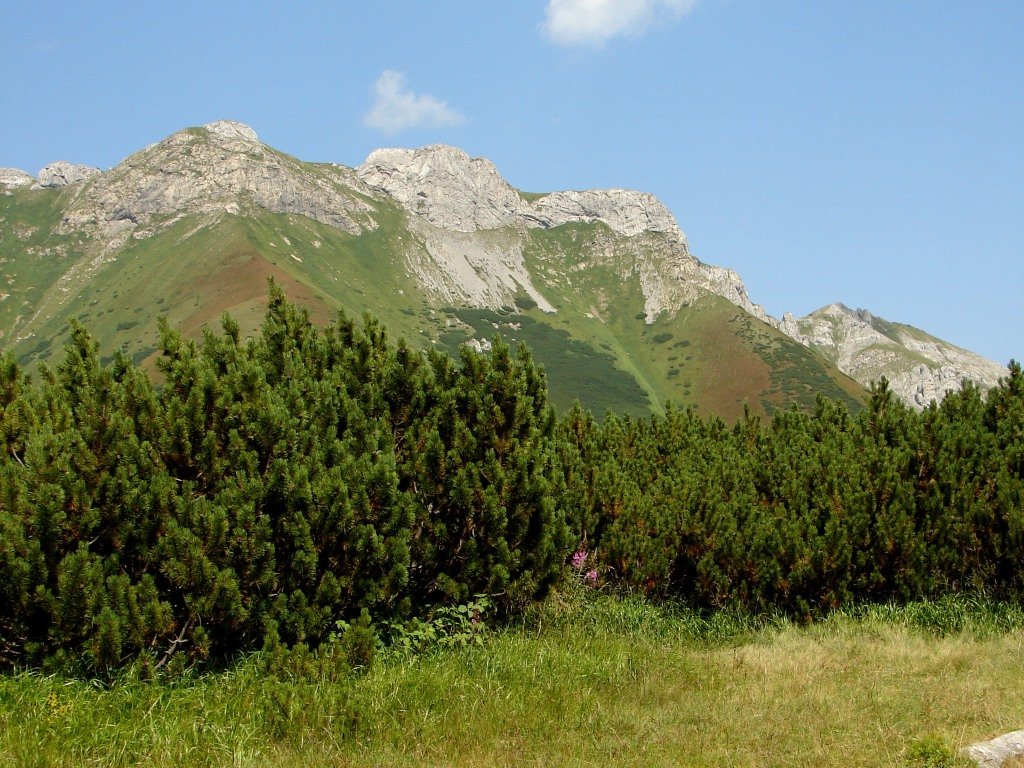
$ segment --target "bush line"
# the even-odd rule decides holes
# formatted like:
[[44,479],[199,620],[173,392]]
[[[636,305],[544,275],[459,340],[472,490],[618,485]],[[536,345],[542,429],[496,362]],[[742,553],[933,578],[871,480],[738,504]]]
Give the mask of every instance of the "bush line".
[[723,608],[810,618],[859,604],[904,602],[967,592],[1014,600],[1020,595],[1024,529],[1024,381],[1019,364],[985,397],[972,385],[918,414],[896,400],[884,383],[873,388],[868,406],[854,417],[842,405],[820,398],[814,412],[780,412],[767,425],[749,416],[733,426],[669,406],[665,415],[641,419],[608,415],[601,422],[577,405],[558,418],[548,402],[545,378],[523,346],[514,353],[499,340],[487,356],[463,347],[458,360],[391,342],[379,323],[366,315],[359,325],[344,315],[320,330],[273,285],[261,332],[245,341],[229,316],[197,344],[161,324],[157,384],[121,352],[104,366],[86,329],[74,323],[63,361],[33,384],[8,352],[0,362],[0,667],[36,667],[100,675],[140,661],[150,669],[223,661],[260,648],[317,648],[339,628],[437,620],[482,595],[500,618],[517,616],[564,578],[678,600],[698,609]]

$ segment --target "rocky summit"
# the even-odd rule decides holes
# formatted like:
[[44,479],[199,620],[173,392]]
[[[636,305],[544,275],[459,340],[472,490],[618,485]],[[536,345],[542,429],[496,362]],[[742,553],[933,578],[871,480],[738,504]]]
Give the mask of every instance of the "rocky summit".
[[526,193],[512,187],[491,162],[449,146],[376,150],[357,168],[301,161],[262,143],[252,127],[226,120],[177,132],[106,171],[59,161],[33,176],[17,169],[0,169],[0,335],[26,363],[47,359],[65,336],[69,317],[80,316],[105,345],[121,347],[143,363],[154,353],[157,317],[162,314],[190,334],[216,323],[224,310],[251,324],[257,322],[268,276],[322,320],[341,308],[354,316],[368,310],[414,344],[456,351],[463,342],[482,350],[496,334],[530,345],[547,370],[554,399],[564,406],[577,397],[592,408],[648,412],[670,399],[733,419],[746,408],[765,413],[794,405],[809,406],[818,392],[856,404],[864,398],[863,386],[884,375],[903,400],[919,408],[969,379],[986,389],[1007,370],[916,329],[833,303],[803,318],[774,319],[751,300],[736,272],[697,260],[672,214],[651,194],[620,189]]
[[46,166],[39,171],[38,182],[38,187],[62,187],[81,182],[99,173],[99,169],[89,166],[61,161],[57,161]]
[[546,228],[570,222],[601,222],[620,235],[633,236],[646,232],[665,233],[685,244],[684,238],[671,214],[659,200],[649,194],[619,189],[557,192],[529,198],[508,184],[489,160],[470,157],[460,149],[444,145],[433,145],[419,149],[383,149],[374,151],[357,170],[357,175],[371,186],[390,195],[411,212],[442,228],[464,232],[495,229],[515,225]]
[[61,232],[83,231],[106,237],[130,229],[136,234],[145,234],[148,226],[164,229],[183,215],[216,216],[223,213],[238,213],[243,205],[253,205],[272,212],[299,214],[354,234],[375,226],[368,216],[369,206],[350,195],[355,180],[352,171],[333,166],[321,166],[312,174],[302,163],[265,146],[250,127],[233,121],[219,121],[197,129],[185,129],[132,156],[84,187],[64,212]]
[[13,168],[0,168],[0,187],[15,188],[17,187],[30,186],[36,183],[36,178],[24,171]]
[[796,340],[819,351],[856,379],[866,383],[884,378],[888,379],[893,389],[909,404],[922,408],[932,401],[941,399],[947,391],[960,391],[964,381],[971,381],[987,389],[1008,373],[1007,369],[976,354],[942,341],[916,328],[883,320],[862,309],[852,310],[839,302],[822,308],[799,320],[787,313],[779,327]]
[[[547,312],[555,309],[533,285],[520,248],[510,241],[483,248],[478,238],[461,236],[484,231],[549,228],[571,223],[598,223],[627,239],[651,234],[660,236],[644,245],[658,251],[658,258],[637,258],[624,265],[630,274],[637,273],[644,296],[644,317],[649,322],[663,312],[670,312],[695,299],[699,290],[717,293],[763,319],[763,310],[750,302],[736,273],[704,265],[690,255],[686,240],[668,209],[651,194],[619,189],[558,192],[528,197],[508,184],[489,160],[470,157],[455,147],[435,145],[416,150],[378,149],[356,171],[358,177],[374,189],[393,197],[410,215],[413,229],[422,236],[427,261],[410,260],[423,283],[444,297],[494,309],[511,304],[518,290],[524,290]],[[590,255],[600,262],[603,254],[598,250]]]

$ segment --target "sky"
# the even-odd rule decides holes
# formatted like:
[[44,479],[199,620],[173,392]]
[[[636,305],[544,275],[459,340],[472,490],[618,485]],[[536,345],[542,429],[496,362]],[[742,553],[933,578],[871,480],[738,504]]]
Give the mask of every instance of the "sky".
[[1024,356],[1024,2],[979,0],[861,0],[857,3],[777,0],[406,0],[295,2],[60,2],[0,3],[0,165],[34,172],[58,158],[105,168],[181,128],[227,118],[247,123],[271,146],[306,160],[359,165],[374,147],[447,143],[492,160],[512,185],[529,192],[616,187],[652,192],[672,210],[698,259],[738,270],[752,298],[774,315],[803,314],[835,301],[915,326],[1002,363]]

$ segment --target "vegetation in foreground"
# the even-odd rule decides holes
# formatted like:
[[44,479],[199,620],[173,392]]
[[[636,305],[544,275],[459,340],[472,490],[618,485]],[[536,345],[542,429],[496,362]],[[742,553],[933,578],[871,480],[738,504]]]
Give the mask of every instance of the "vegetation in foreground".
[[123,353],[105,365],[84,327],[75,327],[63,361],[34,386],[9,353],[0,360],[0,663],[0,759],[19,765],[138,764],[404,765],[589,764],[955,766],[955,748],[1021,724],[1024,522],[1024,376],[1019,365],[987,398],[971,387],[918,415],[894,400],[883,384],[857,415],[822,398],[813,412],[779,412],[767,425],[750,416],[734,426],[669,407],[661,416],[595,418],[576,406],[558,418],[528,350],[497,343],[490,355],[421,353],[391,342],[372,318],[318,329],[274,288],[262,332],[246,342],[231,319],[197,346],[164,327],[157,385]]
[[362,674],[337,674],[329,668],[268,671],[266,654],[252,655],[224,672],[141,682],[129,671],[111,685],[24,672],[0,677],[0,764],[27,766],[430,766],[556,765],[687,766],[898,766],[944,768],[970,765],[955,755],[961,746],[1019,727],[1024,720],[1024,613],[1019,608],[961,598],[841,613],[809,626],[778,619],[744,619],[728,611],[705,616],[636,599],[577,592],[555,594],[513,628],[492,632],[454,630],[415,650],[384,649]]
[[315,651],[335,638],[354,660],[376,626],[435,619],[482,594],[504,620],[513,620],[569,577],[708,610],[729,609],[809,620],[842,608],[972,593],[1019,601],[1024,575],[1024,376],[1019,365],[986,398],[970,387],[918,415],[878,386],[864,410],[853,416],[840,404],[820,399],[814,412],[779,412],[768,425],[750,416],[733,426],[673,408],[647,419],[609,416],[601,423],[577,406],[558,419],[528,350],[497,343],[488,356],[463,348],[458,359],[391,343],[380,324],[367,317],[361,327],[346,318],[319,330],[274,287],[262,333],[245,341],[230,317],[198,346],[164,326],[157,385],[122,353],[105,366],[84,327],[75,327],[63,361],[34,387],[8,353],[0,373],[0,665],[108,677],[135,660],[154,673],[166,667],[218,666],[251,651]]

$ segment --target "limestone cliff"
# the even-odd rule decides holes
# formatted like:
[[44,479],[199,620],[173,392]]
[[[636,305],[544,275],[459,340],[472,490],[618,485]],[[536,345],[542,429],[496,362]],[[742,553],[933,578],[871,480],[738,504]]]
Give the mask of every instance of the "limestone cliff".
[[433,145],[419,149],[382,149],[374,151],[355,173],[370,186],[387,193],[411,212],[442,228],[463,232],[495,229],[512,225],[528,227],[550,227],[574,221],[601,222],[620,235],[633,236],[645,232],[662,232],[681,242],[686,242],[673,217],[663,204],[650,194],[620,189],[557,192],[539,196],[532,201],[508,184],[489,160],[471,157],[460,149],[444,145]]
[[616,247],[630,258],[617,262],[622,279],[636,273],[644,291],[646,319],[651,323],[661,312],[674,312],[683,304],[693,302],[702,290],[720,294],[761,319],[768,319],[762,308],[751,302],[736,272],[702,264],[690,255],[685,237],[669,210],[651,194],[622,189],[567,191],[527,196],[512,187],[489,160],[471,157],[463,151],[443,144],[416,149],[382,149],[374,151],[355,172],[371,188],[389,195],[407,210],[423,250],[413,249],[408,256],[410,268],[431,290],[447,299],[496,308],[510,303],[521,288],[546,311],[554,311],[532,280],[523,262],[521,242],[514,236],[492,234],[499,229],[524,230],[553,227],[572,222],[601,223],[615,236],[598,240],[594,261],[607,264]]
[[30,174],[22,170],[14,168],[0,168],[0,186],[12,188],[27,187],[38,188],[58,188],[80,183],[101,172],[98,168],[80,164],[75,164],[64,161],[57,161],[47,165],[40,170],[38,177],[34,177]]
[[356,169],[357,176],[368,185],[389,195],[410,212],[443,229],[459,232],[470,232],[501,228],[518,222],[527,204],[501,176],[489,160],[469,157],[463,150],[443,145],[433,145],[419,150],[381,149],[372,152],[363,164]]
[[840,303],[833,303],[799,319],[787,313],[779,328],[798,341],[823,353],[842,370],[865,385],[884,377],[889,380],[892,390],[911,406],[922,408],[933,400],[942,399],[947,391],[960,391],[966,378],[986,390],[1008,373],[1007,369],[976,354],[942,341],[912,327],[886,321],[863,309],[853,310]]
[[44,188],[58,188],[82,182],[100,173],[100,169],[81,164],[76,164],[63,161],[57,161],[42,168],[39,173],[37,187]]
[[377,226],[369,214],[370,206],[351,191],[366,189],[350,170],[339,166],[306,164],[265,146],[250,127],[230,121],[219,121],[197,129],[185,129],[133,155],[109,171],[87,181],[66,210],[61,228],[63,232],[82,231],[109,237],[131,229],[136,236],[146,236],[148,224],[161,229],[185,214],[236,214],[248,203],[274,212],[303,215],[354,234]]

